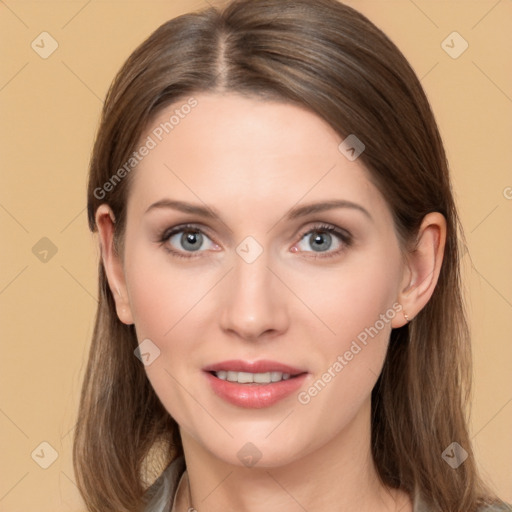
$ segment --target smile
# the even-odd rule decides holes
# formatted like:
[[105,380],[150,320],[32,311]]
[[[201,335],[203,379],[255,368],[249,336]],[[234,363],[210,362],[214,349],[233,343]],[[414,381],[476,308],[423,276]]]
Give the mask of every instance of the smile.
[[213,372],[216,377],[222,380],[226,380],[230,382],[237,382],[240,384],[248,384],[252,383],[259,384],[268,384],[272,382],[279,382],[283,380],[287,380],[290,378],[290,374],[276,371],[263,373],[240,372],[220,370],[222,371]]
[[296,392],[300,389],[309,373],[303,370],[284,364],[273,361],[263,360],[252,362],[237,360],[231,360],[218,363],[203,368],[203,373],[207,379],[207,383],[215,395],[230,404],[238,407],[258,409],[273,406]]

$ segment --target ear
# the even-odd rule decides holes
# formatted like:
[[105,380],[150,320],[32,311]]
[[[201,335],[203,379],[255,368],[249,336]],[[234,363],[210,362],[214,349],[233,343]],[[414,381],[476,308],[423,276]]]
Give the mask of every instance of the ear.
[[392,328],[401,327],[407,323],[405,313],[410,321],[417,315],[430,299],[437,284],[443,259],[446,240],[446,219],[440,212],[433,212],[426,215],[423,220],[418,232],[416,245],[406,256],[406,264],[397,300],[402,306],[402,315],[396,316],[392,322]]
[[123,266],[121,258],[117,253],[114,247],[114,231],[115,217],[110,207],[106,204],[101,204],[96,211],[95,218],[99,236],[101,256],[110,289],[113,295],[115,301],[117,314],[122,323],[129,325],[134,323],[128,298]]

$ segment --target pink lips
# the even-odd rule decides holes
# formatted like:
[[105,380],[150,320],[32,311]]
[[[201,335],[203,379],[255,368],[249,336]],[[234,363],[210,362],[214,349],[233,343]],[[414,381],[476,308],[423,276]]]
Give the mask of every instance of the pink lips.
[[[306,371],[273,361],[263,360],[252,362],[237,360],[231,360],[209,365],[203,369],[206,377],[215,394],[234,405],[246,408],[262,408],[270,406],[285,398],[301,387],[308,373]],[[221,371],[228,371],[258,373],[279,372],[290,374],[290,379],[264,384],[251,383],[247,384],[241,384],[217,378],[212,372]]]
[[261,360],[253,362],[238,360],[229,360],[209,365],[203,368],[204,371],[222,371],[220,370],[230,371],[256,373],[263,373],[275,371],[278,372],[287,373],[291,375],[297,375],[305,372],[305,370],[298,369],[278,362],[267,360]]

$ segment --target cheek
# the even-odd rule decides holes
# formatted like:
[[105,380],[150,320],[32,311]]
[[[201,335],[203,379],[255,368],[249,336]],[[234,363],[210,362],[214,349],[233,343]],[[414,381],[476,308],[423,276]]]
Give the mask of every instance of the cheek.
[[[163,340],[173,327],[200,298],[200,286],[190,286],[190,273],[181,271],[176,265],[172,265],[164,249],[133,244],[131,250],[127,250],[126,267],[126,279],[132,314],[137,330],[141,337],[148,337]],[[200,282],[201,277],[195,276],[195,281]]]
[[[155,250],[146,250],[142,247],[134,247],[126,261],[126,279],[134,322],[139,343],[146,339],[152,340],[152,362],[144,368],[154,390],[172,417],[181,425],[188,426],[191,418],[198,413],[189,397],[179,384],[185,381],[182,371],[184,361],[189,360],[191,347],[186,341],[193,327],[188,323],[193,314],[188,314],[204,292],[201,279],[196,277],[197,286],[190,286],[191,273],[181,271],[166,260],[164,255],[155,254]],[[197,393],[191,388],[192,393]]]
[[[315,401],[313,408],[336,408],[332,416],[338,418],[332,425],[343,423],[343,419],[352,415],[369,395],[380,373],[386,355],[392,320],[398,313],[400,306],[396,301],[397,284],[400,270],[399,253],[389,249],[386,253],[377,251],[347,261],[336,270],[316,275],[314,287],[304,281],[301,290],[304,295],[308,289],[307,302],[310,307],[323,322],[323,326],[311,315],[308,321],[309,333],[315,323],[319,342],[311,348],[318,353],[318,360],[323,362],[312,377],[300,403],[305,404]],[[344,404],[341,408],[335,404]]]
[[161,338],[176,321],[172,313],[178,309],[179,305],[177,294],[171,289],[163,278],[158,279],[159,275],[156,268],[140,270],[128,276],[127,281],[129,285],[130,305],[135,325],[139,334],[143,337],[156,338]]
[[[384,332],[386,338],[390,331],[390,321],[396,312],[393,306],[396,302],[400,265],[398,249],[393,247],[388,248],[382,247],[371,251],[351,255],[338,266],[316,272],[305,273],[299,278],[295,277],[297,296],[302,297],[314,315],[308,315],[310,321],[322,320],[324,325],[319,327],[325,346],[340,349],[359,335],[377,324],[377,329]],[[381,314],[385,316],[383,327]]]

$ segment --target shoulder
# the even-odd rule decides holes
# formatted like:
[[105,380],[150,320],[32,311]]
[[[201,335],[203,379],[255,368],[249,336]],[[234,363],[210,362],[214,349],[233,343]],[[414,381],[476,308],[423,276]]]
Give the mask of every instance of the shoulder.
[[[480,506],[477,510],[477,512],[512,512],[512,506],[503,502],[498,504],[488,504]],[[419,492],[415,492],[413,502],[413,512],[432,512],[433,509],[429,506],[423,496]]]
[[504,503],[503,504],[487,505],[483,506],[478,509],[478,512],[512,512],[512,505]]
[[179,456],[171,462],[171,463],[145,492],[144,497],[146,501],[144,512],[170,512],[179,480],[186,468],[185,461],[183,456]]

